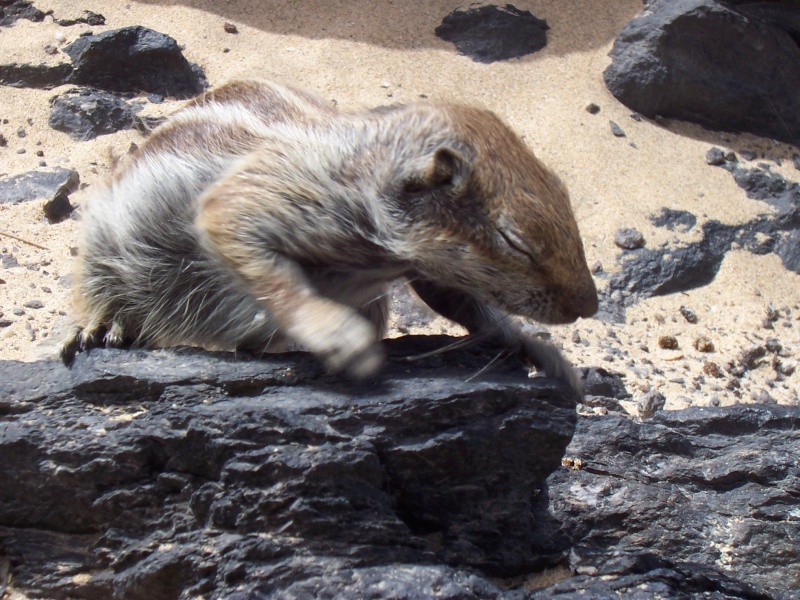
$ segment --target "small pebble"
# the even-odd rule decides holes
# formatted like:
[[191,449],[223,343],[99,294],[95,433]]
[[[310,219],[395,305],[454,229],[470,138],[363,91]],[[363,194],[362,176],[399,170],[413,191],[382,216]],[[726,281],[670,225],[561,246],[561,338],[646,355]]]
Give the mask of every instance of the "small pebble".
[[680,311],[681,315],[685,318],[686,321],[692,324],[696,324],[698,322],[698,318],[695,312],[691,309],[685,306],[681,306]]
[[735,162],[737,159],[735,152],[729,150],[724,153],[724,157],[726,161],[731,162]]
[[656,390],[653,390],[643,395],[641,399],[637,403],[637,409],[641,419],[646,419],[652,417],[657,412],[663,410],[666,400],[665,396]]
[[614,243],[619,247],[623,249],[631,250],[643,247],[645,244],[645,240],[643,234],[634,228],[620,228],[615,231],[614,238]]
[[779,353],[783,348],[777,339],[773,338],[768,338],[765,342],[765,346],[768,352],[773,353]]
[[6,137],[2,134],[0,134],[0,147],[6,147],[8,143],[8,141]]
[[600,108],[597,104],[593,103],[591,103],[586,106],[586,111],[591,114],[594,115],[600,112]]
[[12,311],[12,313],[16,316],[23,316],[25,315],[25,311],[23,309],[19,308],[14,308]]
[[624,131],[618,124],[613,121],[609,121],[612,134],[617,137],[627,137]]
[[712,147],[706,154],[706,160],[707,164],[714,166],[718,166],[724,164],[725,160],[725,154],[720,148],[716,147]]
[[741,353],[738,363],[740,367],[745,370],[751,370],[758,366],[760,359],[766,356],[767,351],[766,347],[759,345],[754,345]]
[[800,170],[800,154],[793,154],[792,159],[795,169]]
[[717,363],[713,362],[706,362],[703,366],[702,370],[704,374],[708,375],[715,378],[721,378],[725,375],[722,370]]
[[21,155],[26,153],[26,149],[22,148],[21,148],[16,151],[17,154]]
[[674,350],[679,348],[678,339],[670,335],[666,335],[662,336],[658,339],[658,344],[660,348],[670,350]]
[[573,343],[578,344],[582,342],[582,339],[579,332],[576,330],[572,332],[571,339]]
[[26,302],[23,306],[27,308],[38,309],[40,309],[44,307],[44,305],[41,301],[37,300],[33,300]]
[[59,43],[63,43],[66,39],[66,35],[61,31],[56,31],[54,35],[54,37]]
[[225,22],[223,26],[225,32],[231,34],[239,34],[238,29],[235,24],[229,22]]
[[0,321],[0,328],[5,328],[11,326],[13,323],[13,321],[5,319],[1,320]]
[[695,349],[700,352],[707,353],[715,351],[715,347],[712,341],[708,338],[704,336],[700,336],[695,340],[693,345]]
[[630,114],[630,118],[638,122],[640,122],[642,121],[642,117],[641,116],[638,112],[634,112]]
[[39,157],[43,157],[44,155],[44,151],[42,150],[38,150],[34,153]]
[[756,159],[757,155],[754,151],[750,150],[742,150],[741,152],[740,150],[740,155],[744,160],[751,161],[755,159]]
[[591,267],[591,272],[594,274],[599,274],[603,272],[603,266],[601,262],[599,261],[594,262]]

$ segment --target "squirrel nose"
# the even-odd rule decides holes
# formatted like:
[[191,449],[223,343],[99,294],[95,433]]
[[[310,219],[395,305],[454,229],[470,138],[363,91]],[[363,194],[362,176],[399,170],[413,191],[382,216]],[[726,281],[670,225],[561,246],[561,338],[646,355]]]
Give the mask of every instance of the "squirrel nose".
[[590,275],[587,280],[573,290],[566,300],[566,307],[577,317],[587,318],[592,316],[598,311],[598,299],[596,287]]

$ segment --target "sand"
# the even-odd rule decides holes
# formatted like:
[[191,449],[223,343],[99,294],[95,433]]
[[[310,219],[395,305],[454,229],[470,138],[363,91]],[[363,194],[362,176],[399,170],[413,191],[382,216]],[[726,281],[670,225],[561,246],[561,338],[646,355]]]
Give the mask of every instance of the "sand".
[[[405,2],[401,0],[378,0],[374,2],[217,0],[101,2],[96,1],[36,0],[36,6],[64,18],[88,9],[106,16],[105,27],[57,26],[49,16],[44,23],[18,22],[13,27],[0,29],[0,60],[54,61],[43,49],[48,44],[64,45],[88,30],[95,32],[141,24],[175,37],[189,60],[202,65],[212,86],[240,77],[264,77],[314,91],[345,109],[410,102],[423,97],[454,100],[489,108],[506,120],[568,185],[590,264],[600,263],[606,274],[615,272],[621,252],[612,241],[618,227],[635,227],[644,233],[648,247],[697,239],[701,224],[710,218],[734,225],[770,211],[766,204],[748,199],[727,171],[706,165],[705,154],[711,146],[762,151],[774,171],[796,181],[800,175],[788,159],[796,149],[754,136],[712,132],[685,123],[638,121],[607,92],[601,77],[616,33],[643,8],[639,0],[518,1],[514,4],[549,22],[549,45],[536,55],[488,65],[475,63],[432,33],[443,17],[461,4],[454,1]],[[548,328],[554,341],[576,365],[601,367],[622,375],[632,396],[629,409],[644,392],[657,389],[667,397],[667,409],[698,405],[762,401],[797,404],[800,373],[783,376],[772,365],[778,359],[786,372],[797,363],[800,340],[800,276],[786,271],[775,255],[757,256],[741,250],[729,252],[714,283],[685,293],[646,300],[629,309],[625,325],[588,319],[569,326]],[[70,271],[79,228],[80,208],[109,174],[113,161],[145,138],[131,130],[80,143],[48,127],[49,99],[66,88],[47,91],[0,87],[0,131],[10,142],[0,149],[0,173],[13,176],[45,164],[78,169],[83,188],[71,197],[78,209],[72,218],[56,225],[46,222],[39,202],[0,206],[0,231],[39,244],[44,250],[0,234],[0,251],[15,256],[20,266],[0,270],[0,321],[12,322],[0,330],[0,359],[28,361],[51,355],[70,311]],[[774,337],[783,349],[738,379],[724,371],[745,349]],[[656,228],[647,218],[665,207],[691,211],[700,221],[689,235]],[[147,104],[145,114],[169,114],[182,103]],[[711,339],[716,351],[702,354],[692,345],[700,335]],[[678,350],[660,350],[657,339],[668,334],[678,339]],[[783,310],[770,330],[763,323],[770,305]],[[695,310],[699,322],[689,324],[680,312],[681,305]],[[440,319],[423,327],[422,331],[454,330]],[[609,120],[617,122],[628,135],[622,139],[611,135]],[[720,378],[702,372],[709,361],[722,368]],[[239,34],[225,33],[224,23],[234,23]],[[584,109],[591,102],[601,107],[594,116]],[[598,277],[598,287],[607,286],[607,277]],[[24,307],[37,299],[43,308]]]

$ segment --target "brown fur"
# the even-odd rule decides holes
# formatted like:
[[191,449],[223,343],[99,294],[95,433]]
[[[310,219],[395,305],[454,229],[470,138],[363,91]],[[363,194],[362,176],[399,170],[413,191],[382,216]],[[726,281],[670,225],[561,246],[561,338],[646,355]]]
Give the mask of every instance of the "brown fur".
[[77,289],[81,324],[65,342],[63,354],[68,361],[76,351],[102,342],[117,346],[127,340],[146,345],[194,344],[209,347],[273,350],[287,340],[301,343],[322,358],[330,368],[365,377],[377,369],[382,356],[379,344],[387,317],[386,284],[406,276],[424,302],[477,334],[493,337],[548,372],[577,386],[576,376],[556,350],[523,335],[507,313],[562,324],[595,314],[597,298],[565,187],[505,124],[490,112],[452,104],[430,102],[354,114],[341,113],[313,95],[265,82],[233,82],[195,99],[156,132],[86,211]]

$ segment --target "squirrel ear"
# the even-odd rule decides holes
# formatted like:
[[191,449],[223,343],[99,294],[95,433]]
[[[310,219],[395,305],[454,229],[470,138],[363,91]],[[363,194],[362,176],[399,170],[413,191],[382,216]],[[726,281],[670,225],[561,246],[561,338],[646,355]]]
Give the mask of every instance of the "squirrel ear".
[[450,147],[445,146],[437,149],[424,167],[414,176],[405,183],[404,191],[408,193],[426,193],[436,191],[443,191],[451,195],[457,195],[463,190],[469,171],[469,166],[467,161],[461,153]]

